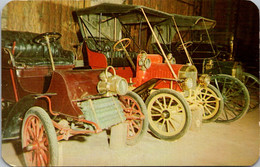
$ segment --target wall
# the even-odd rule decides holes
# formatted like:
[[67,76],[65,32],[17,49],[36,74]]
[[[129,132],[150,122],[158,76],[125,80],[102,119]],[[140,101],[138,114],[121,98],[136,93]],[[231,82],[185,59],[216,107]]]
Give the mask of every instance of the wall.
[[78,27],[74,20],[72,15],[72,11],[76,10],[76,9],[85,7],[90,6],[90,1],[65,0],[33,0],[31,1],[12,1],[7,4],[4,8],[2,16],[2,20],[6,23],[2,25],[2,29],[33,32],[39,33],[50,32],[56,31],[62,34],[61,42],[64,48],[68,49],[72,49],[72,45],[78,43],[78,39],[75,33],[78,29]]
[[[58,32],[62,34],[62,38],[60,40],[63,47],[70,50],[75,50],[74,46],[79,44],[78,35],[79,28],[76,21],[77,21],[73,13],[75,10],[95,5],[99,3],[106,2],[110,2],[107,0],[29,0],[22,1],[11,1],[3,8],[2,15],[2,24],[1,26],[2,30],[6,30],[25,31],[38,33],[51,32]],[[124,0],[114,0],[114,3],[122,3]]]

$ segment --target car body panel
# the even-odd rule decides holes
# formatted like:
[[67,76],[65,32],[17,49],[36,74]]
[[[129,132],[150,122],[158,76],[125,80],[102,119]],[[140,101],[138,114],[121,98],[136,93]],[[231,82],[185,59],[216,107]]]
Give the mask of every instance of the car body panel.
[[[58,42],[51,46],[55,67],[55,69],[52,68],[50,61],[50,55],[46,51],[46,47],[35,43],[33,43],[33,37],[37,37],[38,34],[28,32],[8,31],[3,31],[2,46],[2,108],[3,112],[2,117],[3,135],[4,139],[10,139],[19,137],[22,121],[25,114],[31,107],[38,106],[42,108],[52,116],[60,115],[60,117],[67,118],[70,120],[80,120],[89,124],[93,124],[97,131],[85,131],[85,133],[96,133],[101,130],[98,125],[88,120],[84,116],[78,103],[84,101],[91,99],[99,99],[104,97],[98,93],[97,86],[100,80],[99,75],[106,70],[104,68],[95,70],[83,69],[75,69],[74,60],[73,61],[74,56],[71,51],[63,50]],[[42,47],[44,52],[40,52]],[[119,101],[116,97],[115,101]]]

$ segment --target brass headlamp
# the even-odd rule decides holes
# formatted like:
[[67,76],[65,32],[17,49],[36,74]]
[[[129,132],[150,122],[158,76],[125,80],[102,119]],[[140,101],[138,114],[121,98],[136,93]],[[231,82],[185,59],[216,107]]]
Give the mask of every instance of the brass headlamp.
[[[105,71],[100,74],[99,77],[102,80],[98,82],[97,89],[99,93],[105,96],[109,96],[117,94],[120,95],[124,95],[127,93],[128,89],[128,85],[127,80],[121,77],[116,75],[115,69],[111,66],[108,66]],[[111,68],[112,69],[114,74],[112,74],[107,70]]]
[[206,74],[202,74],[199,78],[198,82],[199,80],[199,84],[203,85],[204,86],[208,86],[210,83],[210,76]]

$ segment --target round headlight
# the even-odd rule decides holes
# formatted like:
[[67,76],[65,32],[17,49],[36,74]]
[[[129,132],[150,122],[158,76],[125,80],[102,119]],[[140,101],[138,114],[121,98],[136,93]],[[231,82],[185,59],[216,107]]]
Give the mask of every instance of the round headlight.
[[184,85],[187,87],[185,88],[191,89],[193,86],[193,82],[192,78],[186,78],[184,82]]
[[147,58],[145,61],[144,65],[146,69],[150,68],[151,64],[151,60]]
[[116,84],[117,86],[116,85],[116,90],[117,94],[121,95],[125,95],[127,93],[128,89],[128,85],[127,81],[123,78],[122,78],[118,79],[118,80]]
[[143,58],[142,56],[138,63],[142,70],[144,71],[148,69],[149,67],[150,69],[151,64],[151,60],[150,59],[143,56]]
[[206,64],[206,70],[208,70],[212,69],[214,64],[213,59],[212,61],[211,59],[207,61]]
[[206,74],[204,74],[200,76],[199,79],[199,83],[206,86],[210,84],[210,76]]

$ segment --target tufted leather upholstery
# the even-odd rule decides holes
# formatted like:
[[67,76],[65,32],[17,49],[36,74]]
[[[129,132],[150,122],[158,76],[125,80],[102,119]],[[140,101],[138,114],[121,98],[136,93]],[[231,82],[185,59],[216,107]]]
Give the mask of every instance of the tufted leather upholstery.
[[[49,65],[51,64],[47,47],[33,42],[33,38],[34,38],[40,34],[28,32],[12,31],[2,31],[2,37],[1,41],[2,43],[2,47],[8,48],[12,50],[14,40],[16,42],[15,49],[14,57],[16,62],[18,62],[15,64],[23,64],[31,66],[38,65]],[[58,65],[58,64],[63,65],[73,64],[74,62],[74,57],[73,52],[66,50],[63,49],[58,41],[51,43],[51,50],[53,55],[54,63]]]

